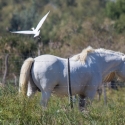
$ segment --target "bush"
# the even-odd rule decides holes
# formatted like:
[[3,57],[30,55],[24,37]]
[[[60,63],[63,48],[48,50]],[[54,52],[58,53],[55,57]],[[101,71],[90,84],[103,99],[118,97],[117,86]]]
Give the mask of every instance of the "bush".
[[116,21],[115,26],[114,26],[117,32],[120,33],[124,32],[125,30],[125,15],[121,15],[119,19],[119,20]]
[[123,0],[118,0],[115,2],[111,2],[111,1],[106,4],[106,10],[107,16],[111,18],[112,19],[119,19],[122,14],[125,14],[125,1]]
[[125,15],[124,17],[125,11],[125,0],[116,0],[116,2],[111,2],[111,1],[106,4],[106,13],[108,17],[116,21],[115,24],[115,28],[118,33],[120,33],[124,32],[125,26],[124,21],[125,23]]

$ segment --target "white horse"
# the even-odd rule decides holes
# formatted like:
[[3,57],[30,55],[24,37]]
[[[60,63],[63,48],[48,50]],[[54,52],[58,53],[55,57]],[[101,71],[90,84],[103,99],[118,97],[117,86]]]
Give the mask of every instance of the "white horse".
[[[94,97],[98,88],[101,86],[102,82],[106,76],[112,72],[114,72],[120,77],[125,80],[125,55],[122,53],[104,49],[94,49],[91,47],[89,47],[85,49],[80,53],[70,58],[70,68],[71,86],[72,94],[74,95],[78,94],[80,98],[79,102],[79,106],[81,110],[85,107],[87,99],[92,100]],[[27,96],[30,96],[34,94],[38,89],[40,90],[42,94],[42,98],[41,103],[43,107],[46,107],[49,99],[51,95],[51,93],[55,93],[56,95],[63,96],[67,96],[68,94],[68,89],[67,76],[68,78],[67,66],[68,62],[67,59],[51,55],[42,55],[32,59],[34,58],[28,58],[24,63],[21,69],[19,85],[19,91],[24,93],[25,95],[27,92]],[[28,92],[27,89],[27,85],[28,87]],[[27,82],[30,81],[29,83]]]

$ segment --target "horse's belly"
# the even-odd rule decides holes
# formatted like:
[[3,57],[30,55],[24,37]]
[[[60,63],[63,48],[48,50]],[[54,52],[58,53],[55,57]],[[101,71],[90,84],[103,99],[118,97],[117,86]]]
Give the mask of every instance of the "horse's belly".
[[68,88],[66,87],[61,87],[57,86],[57,88],[56,86],[52,92],[54,94],[61,97],[68,96]]
[[[64,97],[64,96],[68,96],[69,95],[68,88],[67,86],[56,86],[52,92],[53,94],[57,95],[57,96]],[[75,86],[75,87],[72,87],[72,90],[71,91],[72,91],[72,95],[80,94],[81,93],[81,87],[78,86],[77,87]],[[83,90],[83,89],[82,90]],[[83,91],[82,92],[83,92]]]

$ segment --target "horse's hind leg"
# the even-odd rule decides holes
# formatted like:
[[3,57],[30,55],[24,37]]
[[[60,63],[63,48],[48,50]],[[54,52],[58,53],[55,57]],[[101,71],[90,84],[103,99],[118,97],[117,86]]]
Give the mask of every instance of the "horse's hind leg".
[[30,97],[34,95],[38,89],[36,85],[34,83],[32,79],[33,78],[30,78],[28,83],[28,87],[27,96]]
[[42,94],[41,105],[42,105],[44,109],[46,109],[48,101],[51,95],[51,91],[46,92],[48,91],[43,91]]

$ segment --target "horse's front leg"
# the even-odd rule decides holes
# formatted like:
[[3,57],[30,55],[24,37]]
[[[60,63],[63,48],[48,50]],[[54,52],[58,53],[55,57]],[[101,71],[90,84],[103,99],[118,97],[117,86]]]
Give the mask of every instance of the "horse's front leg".
[[[87,106],[90,105],[95,95],[96,91],[95,89],[94,91],[89,94],[85,95],[87,96],[80,95],[79,98],[79,110],[82,111],[86,111],[87,110]],[[94,93],[93,94],[93,95],[90,94]]]
[[83,95],[79,95],[79,110],[81,111],[85,111],[88,105],[90,105],[95,95],[97,90],[97,86],[90,86],[92,85],[86,87],[84,92]]
[[43,91],[42,93],[41,100],[41,104],[43,107],[43,109],[46,109],[48,101],[51,95],[51,91]]
[[79,95],[79,110],[82,111],[84,110],[86,104],[85,103],[85,96],[83,95]]
[[97,90],[98,98],[99,102],[101,100],[102,90],[102,88],[98,88]]
[[87,92],[87,93],[83,95],[79,95],[79,110],[81,111],[85,111],[86,110],[88,105],[90,105],[96,93],[97,88],[96,90],[92,90],[91,92]]

